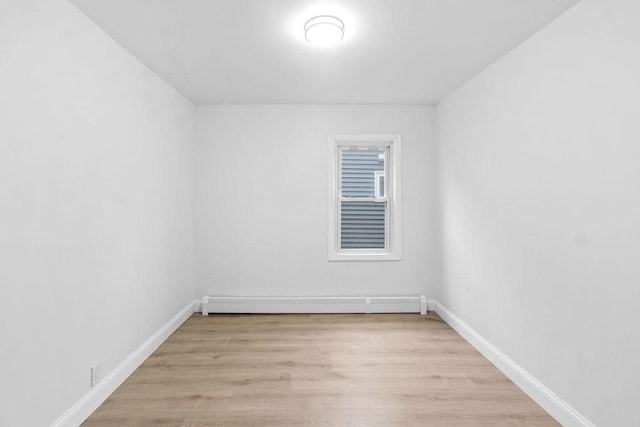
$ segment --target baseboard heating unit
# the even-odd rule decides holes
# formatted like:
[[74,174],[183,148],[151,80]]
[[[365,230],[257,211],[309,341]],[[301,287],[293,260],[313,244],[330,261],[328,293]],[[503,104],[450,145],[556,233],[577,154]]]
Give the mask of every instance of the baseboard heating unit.
[[206,316],[211,313],[263,313],[268,314],[303,313],[414,313],[427,314],[427,298],[423,295],[410,296],[346,297],[228,297],[206,296],[202,298],[202,314]]

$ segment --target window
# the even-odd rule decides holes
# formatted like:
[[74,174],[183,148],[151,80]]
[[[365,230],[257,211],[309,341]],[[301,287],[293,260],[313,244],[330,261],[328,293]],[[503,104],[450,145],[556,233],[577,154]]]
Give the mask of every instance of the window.
[[329,135],[330,198],[329,203],[330,214],[329,229],[329,261],[342,261],[401,260],[400,163],[400,135],[393,135]]
[[[375,197],[378,198],[384,197],[385,192],[384,189],[384,177],[385,171],[383,170],[381,171],[375,171],[374,174],[374,185]],[[384,161],[384,156],[383,159]]]

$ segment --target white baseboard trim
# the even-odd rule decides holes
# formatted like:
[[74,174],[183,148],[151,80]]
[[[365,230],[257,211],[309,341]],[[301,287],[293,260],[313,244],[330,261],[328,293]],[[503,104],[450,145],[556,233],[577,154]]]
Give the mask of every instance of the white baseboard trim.
[[332,296],[314,297],[310,296],[300,297],[241,297],[203,296],[201,305],[202,314],[206,316],[210,313],[306,313],[414,313],[427,314],[427,298],[423,295],[414,295],[412,296]]
[[80,425],[161,345],[167,338],[195,312],[201,309],[200,301],[195,300],[189,303],[125,359],[96,386],[87,393],[53,423],[51,427],[75,427]]
[[483,337],[462,320],[437,301],[431,299],[428,303],[429,310],[434,311],[447,323],[529,396],[560,423],[564,426],[589,427],[596,427],[589,420],[573,408],[534,377]]
[[193,304],[194,306],[194,312],[197,313],[202,313],[202,300],[194,300]]

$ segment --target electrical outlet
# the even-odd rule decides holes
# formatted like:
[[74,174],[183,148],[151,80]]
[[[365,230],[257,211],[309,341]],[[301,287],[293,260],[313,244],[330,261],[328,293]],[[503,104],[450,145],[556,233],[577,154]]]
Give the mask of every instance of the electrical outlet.
[[101,373],[100,375],[101,367],[101,362],[97,363],[91,367],[91,386],[92,388],[98,384],[98,383],[101,379]]

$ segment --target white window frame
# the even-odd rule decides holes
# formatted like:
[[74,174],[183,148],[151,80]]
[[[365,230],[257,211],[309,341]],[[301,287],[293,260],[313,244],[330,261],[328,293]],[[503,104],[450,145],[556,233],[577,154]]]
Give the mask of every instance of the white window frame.
[[380,184],[380,180],[381,176],[384,180],[385,172],[386,171],[375,171],[374,174],[374,194],[376,198],[380,198],[385,196],[382,195],[385,194],[384,189]]
[[[401,134],[333,134],[328,136],[329,148],[328,160],[329,180],[329,223],[328,256],[329,261],[401,261],[402,222],[401,201]],[[368,147],[386,150],[385,175],[384,182],[388,209],[388,213],[385,223],[385,249],[340,249],[340,242],[340,149],[349,147]]]

